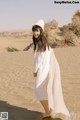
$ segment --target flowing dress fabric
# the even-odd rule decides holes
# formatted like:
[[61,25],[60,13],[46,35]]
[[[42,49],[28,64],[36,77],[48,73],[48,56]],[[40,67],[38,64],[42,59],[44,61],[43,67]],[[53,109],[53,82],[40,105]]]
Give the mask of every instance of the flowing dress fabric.
[[54,53],[54,49],[50,47],[50,50],[48,50],[48,47],[45,52],[40,53],[36,51],[35,50],[34,59],[34,72],[37,72],[37,75],[35,83],[35,94],[38,100],[48,100],[49,108],[50,109],[51,107],[52,111],[52,114],[55,115],[58,113],[61,113],[66,115],[70,117],[70,114],[66,106],[64,101],[63,94],[62,90],[61,83],[60,68],[57,60]]

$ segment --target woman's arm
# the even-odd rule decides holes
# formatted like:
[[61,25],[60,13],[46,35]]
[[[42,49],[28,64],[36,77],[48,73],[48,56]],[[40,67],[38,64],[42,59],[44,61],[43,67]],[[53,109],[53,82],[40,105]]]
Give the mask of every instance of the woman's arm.
[[34,57],[34,70],[33,73],[35,78],[37,75],[38,70],[42,64],[44,56],[44,53],[42,52],[43,53],[35,52]]

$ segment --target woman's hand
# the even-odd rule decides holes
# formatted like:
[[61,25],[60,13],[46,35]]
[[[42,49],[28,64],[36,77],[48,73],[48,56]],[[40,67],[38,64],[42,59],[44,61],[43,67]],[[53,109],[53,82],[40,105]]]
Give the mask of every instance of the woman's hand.
[[36,73],[33,72],[34,77],[38,76],[37,75],[37,71]]

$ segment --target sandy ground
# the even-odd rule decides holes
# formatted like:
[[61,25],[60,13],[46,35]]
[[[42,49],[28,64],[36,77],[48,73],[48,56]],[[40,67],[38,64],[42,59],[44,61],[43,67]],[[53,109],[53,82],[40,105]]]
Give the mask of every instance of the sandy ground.
[[[44,110],[39,101],[38,102],[34,93],[34,85],[35,79],[33,76],[33,48],[32,48],[27,51],[9,52],[5,52],[4,48],[6,45],[7,44],[8,46],[9,39],[8,41],[2,42],[3,46],[0,53],[0,112],[8,112],[9,116],[9,120],[39,120],[38,117]],[[55,48],[54,50],[60,66],[61,71],[61,75],[62,85],[65,103],[71,113],[73,111],[78,113],[80,110],[80,47],[70,47],[64,48],[64,47],[62,48]],[[20,47],[21,49],[26,47],[26,41],[22,42],[18,41],[15,47],[17,47],[17,45],[19,45],[19,49]],[[45,120],[49,120],[51,119],[47,119]]]

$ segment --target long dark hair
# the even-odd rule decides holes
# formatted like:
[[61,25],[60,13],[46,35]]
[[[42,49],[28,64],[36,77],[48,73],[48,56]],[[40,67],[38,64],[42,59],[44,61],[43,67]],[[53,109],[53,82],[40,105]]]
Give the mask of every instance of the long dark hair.
[[35,24],[32,28],[32,31],[36,31],[38,28],[40,30],[40,34],[38,38],[35,38],[33,34],[32,40],[33,38],[34,50],[35,52],[37,44],[38,46],[38,50],[36,50],[41,52],[46,50],[46,46],[48,46],[48,50],[50,45],[47,39],[47,35],[46,35],[44,31],[43,33],[43,30],[40,26],[36,25]]

